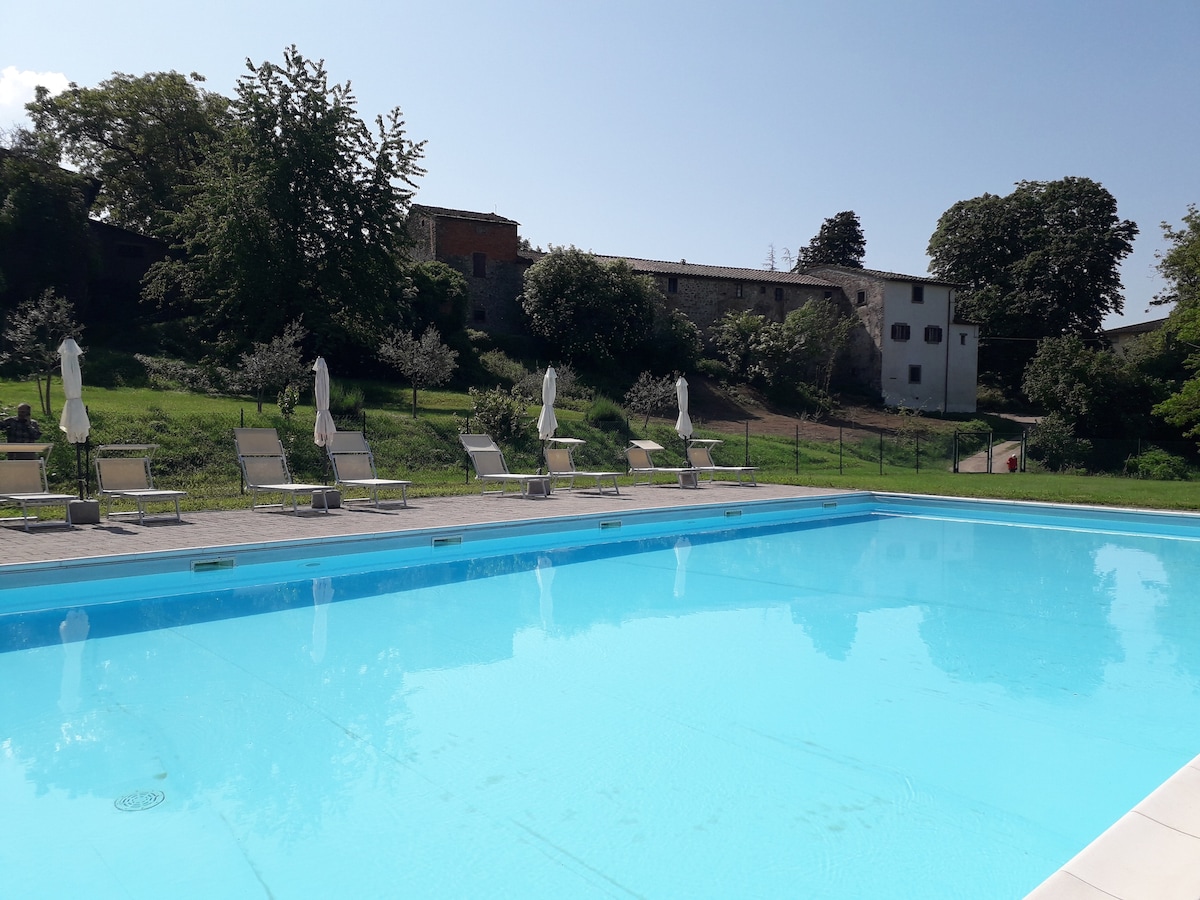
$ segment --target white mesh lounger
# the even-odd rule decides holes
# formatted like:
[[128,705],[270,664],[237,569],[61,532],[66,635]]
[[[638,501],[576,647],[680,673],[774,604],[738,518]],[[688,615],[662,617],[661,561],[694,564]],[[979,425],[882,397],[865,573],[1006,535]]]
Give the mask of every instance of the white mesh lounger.
[[377,508],[380,504],[378,490],[400,490],[402,506],[407,506],[407,487],[411,485],[412,481],[381,478],[377,475],[373,455],[363,433],[359,431],[339,431],[330,435],[326,448],[332,465],[335,484],[340,487],[359,488],[367,491],[368,497],[343,498],[343,503],[354,502],[368,502]]
[[[174,520],[181,521],[180,500],[187,495],[184,491],[157,489],[153,486],[149,457],[117,457],[97,457],[96,462],[99,496],[106,500],[106,518],[136,515],[140,524],[146,524],[146,504],[152,502],[174,502]],[[129,500],[136,505],[136,512],[111,512],[112,504],[115,499]],[[168,513],[153,518],[171,518]],[[114,446],[106,449],[118,449]]]
[[[36,515],[30,517],[30,509],[45,506],[63,506],[65,513],[64,525],[71,525],[69,503],[78,498],[73,494],[58,494],[49,491],[44,462],[41,458],[29,459],[12,459],[0,460],[0,504],[17,506],[20,510],[24,529],[29,532],[31,524],[39,523]],[[42,524],[60,524],[54,522]]]
[[[551,480],[549,475],[542,475],[510,473],[501,451],[488,435],[462,434],[460,440],[470,458],[476,473],[476,479],[481,482],[481,493],[497,493],[503,496],[508,484],[517,484],[523,497],[547,497],[551,489]],[[499,484],[501,490],[489,492],[485,490],[487,484]]]
[[[235,428],[235,443],[246,486],[252,491],[252,511],[259,508],[258,498],[260,493],[277,493],[290,498],[293,513],[298,514],[296,494],[312,494],[315,502],[316,496],[321,496],[325,513],[329,513],[328,493],[336,490],[333,486],[306,484],[293,482],[286,460],[283,447],[274,428]],[[260,504],[264,507],[271,506],[285,507],[283,502],[276,504]]]
[[757,486],[756,473],[759,467],[749,466],[730,466],[718,465],[713,462],[711,455],[711,447],[723,441],[706,439],[698,439],[690,442],[687,449],[688,460],[698,472],[707,474],[711,482],[717,476],[722,476],[723,480],[731,480],[735,477],[739,485],[744,484],[743,479],[748,477],[750,485]]
[[[632,440],[629,447],[624,450],[629,467],[630,474],[634,476],[634,484],[653,484],[654,474],[668,474],[677,478],[680,487],[695,488],[699,487],[696,469],[689,467],[660,467],[655,465],[651,456],[651,452],[664,450],[662,446],[653,441],[645,440]],[[639,476],[645,476],[645,482],[638,482]]]
[[582,439],[568,438],[551,438],[549,442],[564,445],[560,447],[548,447],[545,451],[547,470],[553,481],[567,481],[569,491],[574,489],[576,479],[595,479],[597,493],[605,493],[605,482],[611,482],[613,493],[620,494],[617,479],[622,473],[614,472],[584,471],[577,469],[573,457],[574,448],[584,443]]

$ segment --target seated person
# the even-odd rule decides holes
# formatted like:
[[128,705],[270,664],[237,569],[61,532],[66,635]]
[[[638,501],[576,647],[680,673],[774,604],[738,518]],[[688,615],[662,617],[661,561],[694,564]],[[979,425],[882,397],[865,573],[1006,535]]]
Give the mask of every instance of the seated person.
[[[0,430],[2,428],[8,443],[32,443],[38,441],[41,435],[40,427],[37,421],[31,418],[31,406],[26,403],[20,403],[17,408],[17,416],[6,418],[0,422]],[[31,453],[8,453],[8,459],[37,459],[37,454]]]

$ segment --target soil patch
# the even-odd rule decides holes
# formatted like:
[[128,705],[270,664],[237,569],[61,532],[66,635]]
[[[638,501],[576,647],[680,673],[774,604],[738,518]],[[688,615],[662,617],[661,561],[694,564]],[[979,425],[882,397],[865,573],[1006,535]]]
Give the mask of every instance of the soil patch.
[[[777,411],[754,392],[744,388],[731,392],[706,379],[696,377],[694,381],[689,379],[689,413],[694,423],[720,432],[735,433],[743,430],[747,421],[753,434],[794,437],[798,426],[801,440],[836,441],[840,430],[844,439],[853,439],[876,434],[881,430],[891,433],[914,426],[913,417],[880,408],[855,405],[842,406],[820,419]],[[928,430],[953,430],[958,423],[923,416],[920,420],[921,427]]]

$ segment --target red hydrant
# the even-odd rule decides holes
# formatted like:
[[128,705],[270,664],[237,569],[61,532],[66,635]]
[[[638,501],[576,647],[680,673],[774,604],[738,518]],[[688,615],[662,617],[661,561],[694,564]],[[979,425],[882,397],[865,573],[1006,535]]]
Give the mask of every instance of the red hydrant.
[[1009,472],[1016,472],[1019,464],[1018,458],[1015,454],[1009,456],[1007,460],[1007,467]]

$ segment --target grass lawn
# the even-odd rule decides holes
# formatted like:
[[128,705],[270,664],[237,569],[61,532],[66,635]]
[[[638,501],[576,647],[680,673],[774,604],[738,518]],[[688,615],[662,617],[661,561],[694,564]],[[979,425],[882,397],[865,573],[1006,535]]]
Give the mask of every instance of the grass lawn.
[[[875,443],[856,448],[759,435],[720,434],[702,428],[695,436],[725,438],[715,454],[717,463],[743,464],[747,450],[763,481],[802,485],[938,495],[1181,510],[1200,509],[1200,481],[1161,482],[1126,478],[1039,473],[951,474],[944,443],[922,442],[919,473],[912,446],[899,440],[885,448],[882,475]],[[323,451],[312,443],[313,407],[302,406],[287,420],[272,402],[259,414],[252,400],[137,388],[103,389],[84,385],[84,399],[93,423],[91,445],[114,443],[155,443],[154,472],[158,486],[188,490],[186,509],[248,508],[250,498],[242,493],[231,430],[240,425],[278,428],[297,481],[329,477]],[[412,479],[414,497],[446,495],[475,491],[457,436],[466,426],[472,403],[464,392],[421,391],[418,417],[412,418],[411,392],[402,387],[369,385],[366,427],[381,476]],[[667,420],[652,420],[647,430],[638,421],[605,428],[589,423],[582,409],[556,408],[561,433],[588,441],[575,458],[580,468],[623,470],[623,449],[631,437],[655,439],[667,449],[658,460],[660,466],[683,463],[683,445]],[[19,401],[31,402],[46,439],[56,442],[48,463],[52,489],[74,491],[76,450],[65,442],[56,422],[63,403],[60,381],[55,379],[51,422],[38,413],[36,391],[31,383],[0,380],[0,415],[10,415]],[[533,424],[539,407],[530,405],[528,436],[504,450],[511,471],[535,471],[542,463]]]

